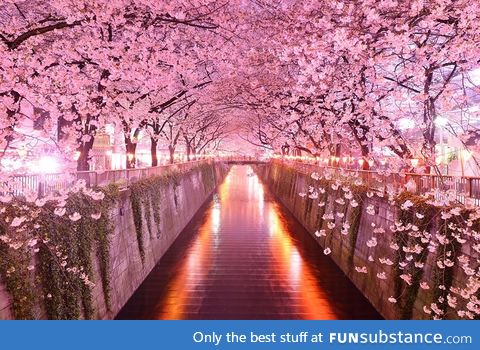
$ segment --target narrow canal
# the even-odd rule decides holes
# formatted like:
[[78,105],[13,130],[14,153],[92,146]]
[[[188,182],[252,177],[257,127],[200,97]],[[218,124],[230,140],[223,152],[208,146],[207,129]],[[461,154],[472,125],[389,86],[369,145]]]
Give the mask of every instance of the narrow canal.
[[312,236],[300,225],[284,207],[276,201],[249,166],[234,166],[209,203],[196,216],[171,247],[118,315],[118,319],[376,319],[381,317],[335,264],[324,255]]

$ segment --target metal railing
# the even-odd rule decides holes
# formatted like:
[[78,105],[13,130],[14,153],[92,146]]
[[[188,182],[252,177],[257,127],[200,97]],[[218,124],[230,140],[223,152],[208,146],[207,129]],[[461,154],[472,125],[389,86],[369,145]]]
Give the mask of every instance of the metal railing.
[[40,197],[72,187],[78,180],[84,180],[88,187],[104,186],[113,183],[120,183],[127,187],[130,183],[140,179],[160,175],[171,172],[186,172],[196,167],[201,164],[210,162],[210,160],[196,160],[193,161],[163,165],[155,167],[97,171],[80,171],[67,174],[63,173],[45,174],[15,175],[8,180],[8,189],[5,193],[16,196],[20,196],[30,193],[37,193]]
[[385,174],[381,172],[367,170],[351,169],[319,165],[295,160],[284,160],[276,159],[272,162],[278,162],[290,165],[298,171],[307,174],[311,174],[314,172],[321,174],[327,171],[335,176],[348,177],[361,179],[363,184],[373,189],[393,191],[397,193],[406,190],[418,194],[433,194],[438,198],[453,199],[465,204],[466,199],[471,199],[473,205],[480,205],[480,177],[442,175],[407,173],[393,173]]
[[[380,172],[374,171],[325,166],[297,160],[277,159],[271,161],[287,164],[299,171],[309,175],[315,172],[321,174],[327,171],[335,176],[349,177],[353,179],[361,179],[364,184],[373,189],[393,191],[398,192],[405,189],[418,194],[436,193],[436,196],[448,196],[464,203],[468,197],[472,199],[475,205],[480,205],[480,177],[459,176],[403,173],[384,174]],[[67,189],[72,186],[79,180],[84,180],[88,187],[102,186],[112,183],[120,183],[125,186],[140,179],[175,171],[186,172],[202,163],[216,161],[212,158],[152,167],[101,171],[83,171],[71,173],[16,175],[11,178],[8,184],[8,193],[15,196],[19,196],[34,192],[41,196]],[[224,157],[218,161],[257,161],[251,157]]]
[[228,157],[223,157],[222,156],[221,161],[227,162],[231,162],[236,163],[234,162],[243,163],[263,163],[267,161],[257,158],[253,156],[226,156]]

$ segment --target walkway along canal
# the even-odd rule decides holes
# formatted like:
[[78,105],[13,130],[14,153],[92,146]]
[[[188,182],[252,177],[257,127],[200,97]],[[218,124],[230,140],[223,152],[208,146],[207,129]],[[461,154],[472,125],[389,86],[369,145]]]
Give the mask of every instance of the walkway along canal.
[[247,164],[233,167],[209,203],[204,206],[180,235],[118,315],[117,319],[376,319],[381,317],[337,266],[322,251],[313,238],[271,194]]

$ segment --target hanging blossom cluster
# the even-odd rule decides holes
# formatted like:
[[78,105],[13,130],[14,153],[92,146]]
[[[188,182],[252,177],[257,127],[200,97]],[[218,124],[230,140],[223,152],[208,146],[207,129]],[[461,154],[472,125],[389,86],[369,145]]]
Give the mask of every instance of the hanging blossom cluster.
[[[386,299],[389,303],[400,305],[408,296],[409,292],[414,291],[414,301],[420,289],[428,294],[429,302],[422,308],[427,317],[434,319],[454,318],[475,319],[480,316],[480,207],[460,203],[447,194],[431,193],[420,196],[414,195],[404,188],[396,192],[383,186],[378,189],[371,189],[364,185],[358,174],[348,176],[326,169],[322,176],[317,173],[310,174],[314,184],[309,185],[307,191],[298,194],[303,198],[311,200],[324,210],[322,217],[323,224],[315,233],[316,238],[322,239],[325,255],[334,254],[331,242],[356,233],[350,231],[354,218],[349,217],[348,212],[360,205],[362,210],[358,215],[364,215],[366,222],[371,222],[367,229],[362,231],[362,243],[365,247],[358,246],[350,248],[369,252],[364,265],[354,265],[355,273],[363,274],[375,273],[375,277],[391,286],[398,285],[399,289]],[[378,201],[388,207],[387,220],[378,219]]]
[[[49,250],[56,260],[59,266],[66,272],[78,278],[86,285],[90,287],[95,286],[82,266],[77,266],[70,258],[67,252],[67,247],[52,243],[51,236],[51,222],[55,217],[63,219],[63,224],[78,230],[82,224],[82,216],[78,211],[76,204],[72,199],[74,195],[80,195],[93,202],[99,202],[105,199],[105,193],[101,190],[95,190],[87,187],[85,180],[78,180],[72,187],[40,198],[37,193],[28,193],[23,199],[15,198],[10,195],[0,195],[0,241],[13,251],[22,251],[33,256],[38,253],[41,245]],[[102,215],[92,204],[88,219],[93,220],[99,220]],[[35,270],[35,260],[32,256],[28,271]],[[14,273],[16,268],[12,267],[7,270],[7,273]]]

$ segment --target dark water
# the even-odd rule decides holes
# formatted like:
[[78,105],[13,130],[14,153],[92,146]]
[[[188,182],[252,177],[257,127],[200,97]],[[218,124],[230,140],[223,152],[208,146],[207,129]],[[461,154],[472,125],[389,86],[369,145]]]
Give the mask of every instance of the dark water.
[[332,261],[323,255],[322,250],[290,213],[277,202],[248,166],[234,166],[208,205],[200,211],[160,261],[119,314],[118,319],[376,319],[381,317]]

